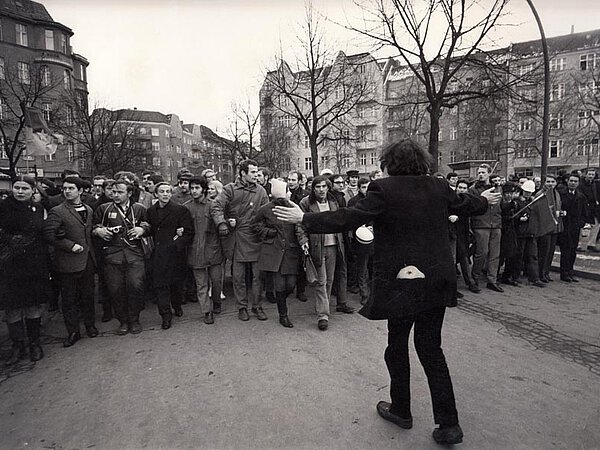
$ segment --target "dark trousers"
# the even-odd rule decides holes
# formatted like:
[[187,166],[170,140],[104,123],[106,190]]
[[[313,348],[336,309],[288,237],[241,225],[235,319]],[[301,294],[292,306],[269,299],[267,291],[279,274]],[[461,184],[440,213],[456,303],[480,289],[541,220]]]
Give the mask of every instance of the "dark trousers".
[[122,323],[138,322],[140,312],[143,307],[143,298],[145,287],[144,283],[145,277],[145,264],[143,259],[139,258],[128,262],[124,262],[120,264],[113,264],[107,263],[104,267],[104,276],[116,317]]
[[296,296],[299,298],[305,297],[305,293],[307,284],[306,276],[303,265],[303,257],[299,258],[298,272],[296,280]]
[[93,326],[95,322],[94,287],[94,264],[89,257],[86,266],[83,271],[71,273],[57,273],[61,289],[62,309],[64,320],[68,333],[78,332],[80,328],[80,320],[83,320],[85,327]]
[[567,227],[559,236],[558,241],[561,253],[560,262],[560,270],[561,276],[572,276],[574,263],[576,259],[576,254],[579,238],[580,228],[576,227]]
[[538,257],[537,240],[533,237],[518,237],[518,259],[519,263],[517,268],[517,272],[513,274],[513,279],[518,280],[520,277],[521,270],[523,265],[529,281],[534,282],[539,281],[539,270]]
[[155,287],[154,290],[157,302],[159,314],[164,318],[172,319],[172,313],[171,306],[174,308],[181,307],[182,303],[183,287],[183,281],[175,283],[168,286]]
[[452,384],[445,358],[441,346],[441,333],[445,311],[445,306],[416,314],[403,319],[388,319],[388,346],[385,352],[385,359],[391,379],[391,412],[405,418],[411,417],[410,372],[408,341],[411,329],[414,325],[414,344],[420,362],[426,375],[431,395],[435,423],[444,426],[450,426],[458,424],[458,418]]
[[334,275],[333,286],[333,293],[336,297],[336,304],[339,306],[347,303],[347,266],[345,261],[345,257],[342,253],[338,246],[337,251],[336,262]]
[[552,263],[557,240],[557,234],[550,233],[539,237],[537,240],[538,250],[538,259],[539,273],[540,277],[544,277],[548,276]]

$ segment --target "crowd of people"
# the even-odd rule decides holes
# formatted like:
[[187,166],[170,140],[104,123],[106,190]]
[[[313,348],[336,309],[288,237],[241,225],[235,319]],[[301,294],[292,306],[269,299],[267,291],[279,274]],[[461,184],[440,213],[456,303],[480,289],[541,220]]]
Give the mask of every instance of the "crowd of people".
[[[140,313],[147,305],[156,303],[163,330],[172,327],[173,315],[182,317],[185,302],[198,302],[206,324],[212,324],[222,310],[224,270],[230,267],[238,319],[267,319],[262,302],[276,303],[281,325],[292,329],[286,299],[295,291],[297,299],[306,303],[308,289],[315,306],[318,329],[328,329],[333,295],[337,312],[354,313],[348,301],[348,293],[359,294],[361,306],[366,304],[372,292],[373,224],[367,223],[355,230],[332,233],[310,233],[302,226],[282,223],[273,215],[273,207],[297,204],[305,212],[334,211],[355,206],[366,197],[369,184],[383,176],[379,169],[362,178],[355,169],[339,175],[326,169],[315,178],[293,171],[284,178],[271,179],[269,170],[248,159],[240,163],[238,179],[224,186],[210,168],[196,175],[183,168],[174,187],[157,174],[147,171],[140,176],[126,171],[115,174],[114,180],[99,174],[89,181],[66,169],[60,187],[46,179],[37,180],[25,175],[13,179],[11,194],[0,203],[0,306],[4,309],[13,349],[6,364],[13,364],[26,356],[28,342],[30,359],[35,361],[44,356],[39,337],[43,303],[53,312],[61,308],[66,329],[65,348],[74,345],[81,337],[81,321],[89,338],[96,337],[95,292],[102,307],[102,322],[118,319],[117,335],[141,333]],[[550,268],[556,244],[560,247],[560,280],[575,283],[573,267],[581,229],[586,222],[593,225],[586,245],[595,249],[598,234],[600,186],[595,169],[583,174],[548,175],[542,187],[540,177],[505,180],[484,164],[478,169],[476,181],[462,180],[453,172],[444,177],[452,191],[477,194],[493,187],[503,194],[502,201],[471,217],[451,213],[448,218],[450,244],[458,272],[471,292],[479,293],[483,284],[493,291],[504,292],[501,285],[518,286],[523,275],[537,288],[551,281]]]
[[81,339],[81,321],[89,338],[98,336],[95,310],[96,292],[102,305],[102,322],[118,319],[117,335],[141,333],[140,311],[155,303],[164,331],[172,327],[173,315],[182,317],[184,303],[198,302],[205,325],[215,324],[215,316],[222,312],[224,274],[230,267],[237,314],[240,321],[268,320],[262,304],[266,301],[276,304],[280,325],[293,329],[286,299],[294,292],[299,302],[314,301],[317,329],[327,331],[334,303],[337,312],[353,314],[347,293],[358,293],[365,318],[388,321],[389,338],[385,358],[391,378],[391,402],[378,402],[378,414],[403,428],[411,428],[408,335],[415,326],[415,347],[429,380],[437,429],[432,436],[438,443],[451,444],[463,441],[450,378],[441,347],[441,330],[446,306],[455,306],[462,295],[456,287],[460,275],[471,292],[480,294],[483,284],[492,291],[503,292],[504,286],[519,286],[524,275],[531,286],[543,287],[551,281],[550,268],[556,245],[560,248],[560,280],[575,283],[573,267],[583,225],[592,225],[583,247],[598,251],[600,185],[596,170],[547,176],[543,185],[541,178],[502,178],[485,163],[478,168],[476,180],[463,180],[454,173],[430,175],[428,154],[412,141],[402,141],[383,149],[380,169],[362,178],[356,169],[337,175],[326,169],[312,178],[294,170],[284,178],[271,178],[269,170],[248,159],[240,162],[237,180],[224,186],[209,168],[198,175],[182,168],[175,187],[155,173],[118,172],[112,179],[99,174],[87,182],[77,172],[65,170],[60,187],[48,180],[21,175],[12,180],[12,192],[0,202],[0,307],[4,310],[12,348],[5,364],[12,365],[28,355],[33,362],[43,358],[40,330],[43,307],[62,311],[66,330],[63,346],[68,348]]

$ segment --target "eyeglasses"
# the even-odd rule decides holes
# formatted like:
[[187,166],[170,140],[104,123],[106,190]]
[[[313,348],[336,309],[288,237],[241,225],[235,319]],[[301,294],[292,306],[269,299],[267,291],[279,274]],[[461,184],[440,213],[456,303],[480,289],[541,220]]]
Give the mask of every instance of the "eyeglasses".
[[333,184],[343,184],[346,182],[342,181],[334,181]]

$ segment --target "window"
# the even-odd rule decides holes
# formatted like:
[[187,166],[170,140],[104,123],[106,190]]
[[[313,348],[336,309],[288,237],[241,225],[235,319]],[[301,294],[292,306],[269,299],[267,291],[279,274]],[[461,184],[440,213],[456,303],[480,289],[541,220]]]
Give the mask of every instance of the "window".
[[161,161],[160,157],[153,157],[152,160],[152,164],[155,166],[159,166],[161,165]]
[[378,156],[377,152],[371,152],[370,157],[371,165],[377,164]]
[[48,123],[50,122],[51,118],[51,104],[49,103],[42,103],[42,113],[44,120]]
[[309,148],[309,138],[306,134],[304,137],[304,148]]
[[146,128],[142,127],[139,130],[139,134],[142,135],[146,135]]
[[71,142],[70,141],[67,145],[67,158],[69,162],[72,162],[74,159],[74,144]]
[[579,139],[577,143],[576,156],[598,156],[599,146],[599,142],[598,138],[593,138],[591,139]]
[[[3,119],[4,117],[4,106],[2,98],[0,96],[0,119]],[[0,141],[0,144],[3,145],[3,141]],[[4,148],[2,147],[1,147],[2,149]],[[2,139],[1,137],[0,139]]]
[[49,87],[51,84],[51,73],[49,67],[45,65],[41,67],[41,83],[43,87]]
[[289,115],[284,115],[282,116],[278,116],[277,118],[278,126],[283,127],[290,127],[291,123],[291,116]]
[[565,58],[560,57],[562,58],[553,58],[550,62],[550,71],[560,71],[564,70],[566,66],[565,59]]
[[361,167],[362,166],[366,166],[367,164],[367,155],[366,153],[362,153],[361,155],[360,153],[360,159],[359,159]]
[[592,53],[588,54],[582,55],[580,57],[580,70],[585,71],[594,69],[596,66],[596,55]]
[[450,131],[450,140],[454,141],[457,140],[457,130],[454,126]]
[[159,129],[157,128],[151,128],[151,135],[156,137],[160,136]]
[[19,62],[17,63],[18,75],[18,79],[20,83],[25,84],[30,84],[30,77],[29,64],[23,62]]
[[85,81],[85,66],[82,64],[79,65],[79,70],[80,80]]
[[559,83],[555,84],[552,84],[551,89],[550,95],[550,99],[551,101],[564,99],[563,98],[565,93],[565,84],[563,83]]
[[158,142],[153,142],[151,143],[152,147],[152,151],[153,151],[157,152],[160,151],[160,143]]
[[53,30],[45,30],[45,48],[48,50],[55,50],[54,39],[54,34]]
[[66,125],[69,126],[73,126],[74,122],[73,112],[73,108],[72,107],[67,105],[65,110],[66,112],[65,117],[66,115]]
[[564,116],[563,113],[558,113],[556,114],[550,114],[550,129],[562,129],[563,127]]
[[455,78],[454,78],[450,80],[448,87],[449,92],[454,92],[457,90],[458,84],[458,80]]
[[71,88],[71,80],[69,71],[65,69],[63,72],[63,86],[65,90],[70,90]]
[[518,121],[517,126],[518,131],[524,131],[533,129],[533,119],[530,117],[520,117]]
[[561,156],[562,150],[562,145],[563,141],[561,140],[551,140],[549,145],[550,149],[550,158],[557,158]]
[[83,170],[86,169],[86,160],[82,158],[82,159],[79,160],[78,168]]
[[0,57],[0,80],[6,79],[5,78],[5,61],[3,57]]
[[456,151],[452,150],[450,152],[450,163],[455,163],[457,159],[457,156]]
[[181,146],[177,145],[176,148],[176,153],[181,154]]
[[527,74],[533,70],[533,64],[528,64],[520,66],[519,67],[519,75],[522,76],[526,75]]
[[334,91],[335,100],[338,100],[343,99],[344,95],[344,90],[343,86],[337,86]]
[[16,44],[24,46],[28,46],[27,26],[26,25],[17,23],[15,26],[16,32]]
[[536,144],[535,140],[523,140],[521,141],[517,141],[515,147],[515,158],[532,158],[537,156]]
[[600,116],[600,111],[597,110],[593,111],[586,110],[582,111],[578,111],[578,118],[577,127],[580,128],[584,128],[588,126],[593,118],[596,117]]
[[59,49],[62,53],[67,54],[67,39],[65,35],[61,33],[59,36],[59,38],[60,44]]
[[472,129],[470,125],[467,125],[465,130],[465,134],[467,138],[471,138],[473,133],[472,134]]
[[177,163],[177,167],[180,168],[182,167],[182,161],[178,160]]
[[312,170],[312,158],[310,157],[306,157],[304,160],[304,169],[307,170]]
[[44,155],[44,160],[47,161],[54,161],[55,159],[55,152],[54,154],[50,154]]
[[438,131],[438,142],[442,142],[443,138],[443,133],[441,129],[439,130]]

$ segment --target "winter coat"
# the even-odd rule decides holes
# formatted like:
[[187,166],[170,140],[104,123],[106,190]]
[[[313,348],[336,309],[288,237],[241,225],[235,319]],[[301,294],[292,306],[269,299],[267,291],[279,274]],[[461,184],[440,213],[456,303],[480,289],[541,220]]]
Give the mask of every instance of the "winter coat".
[[353,208],[343,208],[337,211],[305,214],[302,223],[309,233],[332,233],[355,228],[365,223],[373,222],[375,251],[373,266],[373,286],[369,300],[360,313],[370,319],[382,319],[403,318],[424,311],[443,306],[456,306],[456,273],[449,242],[448,225],[449,207],[456,214],[469,215],[485,211],[488,205],[484,198],[471,194],[456,194],[445,180],[427,176],[393,176],[371,182],[366,197]]
[[210,206],[212,202],[207,198],[203,198],[198,200],[193,199],[183,204],[190,212],[194,226],[194,236],[192,244],[188,250],[187,263],[192,269],[200,269],[223,263],[223,254],[219,237],[218,232],[210,216]]
[[44,218],[44,210],[41,204],[30,202],[21,202],[10,197],[0,203],[0,308],[5,310],[22,308],[46,302],[49,285],[48,261],[47,246],[42,237],[42,225]]
[[[247,183],[238,178],[235,182],[226,185],[211,205],[210,214],[217,227],[224,222],[229,228],[230,234],[223,241],[223,246],[227,259],[238,262],[253,262],[258,260],[260,249],[260,240],[252,228],[252,223],[259,209],[268,203],[267,193],[262,186]],[[232,228],[228,226],[227,219],[236,218],[236,226]]]
[[295,203],[299,205],[302,199],[310,194],[310,191],[306,190],[299,186],[294,190],[290,190],[290,200]]
[[[502,212],[501,214],[502,204],[497,204],[489,207],[485,212],[485,213],[471,218],[471,229],[493,229],[502,227]],[[476,182],[468,191],[472,194],[479,195],[484,191],[491,188],[491,185],[487,185],[481,182]]]
[[590,183],[582,179],[578,189],[585,197],[587,202],[586,209],[586,222],[593,224],[596,218],[600,222],[600,180],[594,180]]
[[277,219],[273,213],[273,207],[278,205],[285,206],[291,206],[287,200],[277,199],[260,208],[258,212],[253,224],[254,233],[258,236],[261,241],[260,253],[258,261],[258,268],[260,271],[273,272],[277,272],[283,275],[293,275],[297,274],[301,252],[299,241],[304,235],[299,225],[287,224]]
[[[53,255],[52,270],[61,273],[72,273],[84,271],[90,257],[95,264],[95,252],[91,234],[93,223],[92,210],[90,206],[84,204],[87,212],[87,217],[85,223],[79,214],[71,203],[65,201],[59,205],[51,209],[46,220],[43,225],[43,236],[47,243],[52,246],[54,250]],[[83,246],[83,253],[73,253],[72,249],[75,244]]]
[[[324,244],[325,238],[324,233],[312,231],[309,230],[304,227],[302,231],[302,235],[299,241],[302,246],[304,243],[309,242],[309,249],[310,255],[316,267],[321,266],[324,255]],[[317,202],[311,202],[309,197],[305,197],[299,205],[302,210],[306,212],[320,212]],[[331,232],[336,235],[337,246],[339,251],[345,260],[345,246],[343,232]],[[339,211],[338,203],[328,196],[329,207],[330,211]],[[361,225],[360,223],[356,228]]]
[[[162,209],[157,201],[148,211],[148,220],[150,224],[155,246],[150,262],[150,276],[154,288],[169,286],[184,279],[186,272],[186,250],[193,240],[194,232],[192,219],[188,209],[170,200]],[[177,228],[184,228],[183,235],[175,239]]]

